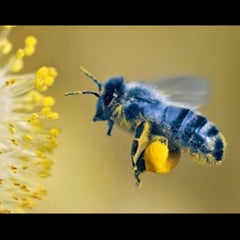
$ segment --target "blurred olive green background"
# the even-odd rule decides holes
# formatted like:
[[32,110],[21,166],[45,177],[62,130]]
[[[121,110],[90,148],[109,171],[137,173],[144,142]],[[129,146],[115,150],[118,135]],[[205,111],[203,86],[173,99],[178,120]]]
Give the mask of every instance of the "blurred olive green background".
[[[62,130],[59,140],[59,145],[54,154],[54,165],[52,177],[47,180],[48,194],[32,212],[95,213],[183,213],[240,212],[240,163],[239,126],[240,48],[240,27],[236,26],[20,26],[11,32],[10,38],[15,45],[22,46],[24,37],[33,34],[38,38],[37,52],[30,58],[26,58],[24,72],[32,72],[42,65],[53,66],[57,68],[59,75],[54,86],[47,92],[57,100],[54,110],[59,112],[60,118],[56,123]],[[182,74],[191,74],[203,76],[211,81],[212,89],[209,101],[201,110],[211,121],[215,122],[227,139],[227,151],[225,160],[221,166],[208,167],[197,164],[187,155],[183,155],[178,166],[167,175],[148,173],[142,176],[143,184],[142,188],[135,187],[135,180],[131,169],[130,156],[130,151],[132,136],[114,127],[112,137],[106,136],[107,127],[106,122],[92,122],[92,118],[95,112],[96,97],[90,96],[65,97],[64,92],[72,90],[96,90],[96,86],[79,71],[81,64],[100,81],[104,81],[112,75],[124,75],[128,81],[139,79],[149,81],[158,77]]]

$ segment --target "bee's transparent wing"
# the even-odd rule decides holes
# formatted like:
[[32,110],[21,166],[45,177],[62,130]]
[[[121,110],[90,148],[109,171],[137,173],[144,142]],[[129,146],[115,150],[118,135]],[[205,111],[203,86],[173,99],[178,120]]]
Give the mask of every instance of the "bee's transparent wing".
[[196,109],[204,105],[208,98],[210,90],[210,86],[209,81],[200,77],[194,76],[177,76],[175,77],[170,77],[166,78],[156,81],[152,82],[154,87],[158,89],[162,92],[165,93],[170,102],[190,108]]

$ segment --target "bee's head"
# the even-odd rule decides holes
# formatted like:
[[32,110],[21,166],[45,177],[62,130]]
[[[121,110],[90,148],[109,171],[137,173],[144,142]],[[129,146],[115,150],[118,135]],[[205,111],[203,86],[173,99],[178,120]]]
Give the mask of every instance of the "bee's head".
[[69,92],[65,93],[66,96],[71,95],[86,94],[90,94],[94,95],[99,98],[98,99],[96,106],[96,112],[93,118],[93,121],[102,121],[110,119],[114,111],[119,104],[120,104],[122,96],[123,96],[125,88],[124,78],[120,76],[121,77],[113,77],[106,81],[106,83],[101,83],[97,80],[86,70],[82,67],[79,69],[96,84],[98,88],[99,93],[94,92],[90,91],[79,91]]
[[121,99],[124,93],[125,87],[124,78],[120,76],[121,77],[113,77],[108,80],[104,85],[103,83],[103,88],[99,97],[96,108],[96,113],[93,119],[93,121],[95,121],[108,120],[112,115],[117,106],[121,103]]

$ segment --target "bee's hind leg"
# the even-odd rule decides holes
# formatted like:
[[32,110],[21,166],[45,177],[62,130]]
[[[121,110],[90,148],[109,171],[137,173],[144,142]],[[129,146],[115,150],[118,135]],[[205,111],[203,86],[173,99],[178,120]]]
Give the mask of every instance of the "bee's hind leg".
[[132,166],[134,171],[134,175],[137,181],[135,185],[140,186],[141,181],[140,180],[139,175],[145,171],[145,166],[141,156],[142,156],[143,152],[140,152],[147,146],[148,140],[149,142],[148,138],[150,125],[149,123],[144,121],[138,126],[136,130],[135,137],[133,140],[131,150],[131,158]]

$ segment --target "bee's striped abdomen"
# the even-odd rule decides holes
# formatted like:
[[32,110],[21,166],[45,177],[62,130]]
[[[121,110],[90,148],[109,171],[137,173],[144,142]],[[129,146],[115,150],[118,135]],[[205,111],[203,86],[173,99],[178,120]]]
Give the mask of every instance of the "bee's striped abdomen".
[[208,121],[206,117],[195,112],[189,109],[176,106],[168,106],[165,111],[163,118],[167,125],[170,130],[172,140],[177,142],[181,148],[183,148],[188,151],[199,161],[203,163],[209,163],[211,164],[220,163],[223,158],[226,143],[224,138],[215,125],[209,121]]

